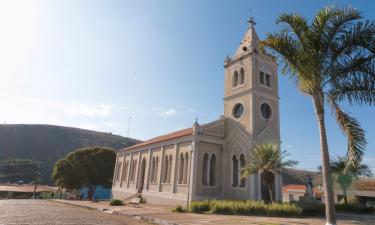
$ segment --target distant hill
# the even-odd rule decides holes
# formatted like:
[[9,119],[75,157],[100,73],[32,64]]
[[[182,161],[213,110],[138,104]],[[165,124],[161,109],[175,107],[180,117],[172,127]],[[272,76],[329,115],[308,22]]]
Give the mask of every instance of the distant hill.
[[56,161],[75,149],[83,147],[96,146],[110,147],[115,150],[117,150],[139,143],[138,140],[127,138],[109,133],[98,132],[89,130],[68,127],[49,125],[34,125],[12,124],[0,124],[0,160],[6,159],[10,157],[19,158],[27,158],[37,160],[42,162],[42,183],[49,184],[54,183],[50,177],[52,169]]
[[306,176],[309,175],[312,177],[313,183],[315,185],[322,185],[322,176],[320,172],[316,171],[310,171],[299,169],[292,168],[288,168],[283,170],[282,175],[283,186],[291,184],[305,184],[306,182]]

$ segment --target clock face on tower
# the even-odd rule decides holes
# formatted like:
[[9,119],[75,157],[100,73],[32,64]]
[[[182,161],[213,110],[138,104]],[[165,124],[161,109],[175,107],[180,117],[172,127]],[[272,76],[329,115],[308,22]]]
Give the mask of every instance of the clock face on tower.
[[271,117],[272,113],[272,109],[271,108],[267,103],[263,103],[260,108],[261,114],[265,120],[266,118],[267,122]]
[[241,103],[237,103],[234,107],[232,112],[233,116],[233,117],[237,119],[241,117],[244,111],[244,107]]

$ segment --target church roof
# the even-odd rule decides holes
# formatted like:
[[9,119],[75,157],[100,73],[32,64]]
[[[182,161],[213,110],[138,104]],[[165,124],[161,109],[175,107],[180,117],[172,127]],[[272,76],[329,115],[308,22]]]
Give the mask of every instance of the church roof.
[[167,134],[160,136],[155,137],[146,141],[140,143],[129,147],[124,150],[127,150],[143,146],[164,141],[181,137],[186,136],[192,135],[193,133],[193,128],[191,127],[189,128],[188,128],[180,130]]
[[245,34],[234,56],[237,57],[239,57],[244,53],[248,51],[250,51],[258,45],[258,43],[260,40],[256,32],[253,24],[249,22],[249,28]]

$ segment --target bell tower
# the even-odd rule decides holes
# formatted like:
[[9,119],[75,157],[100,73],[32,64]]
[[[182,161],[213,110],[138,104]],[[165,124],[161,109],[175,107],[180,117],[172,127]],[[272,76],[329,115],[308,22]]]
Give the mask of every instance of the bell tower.
[[274,58],[261,50],[259,44],[260,40],[255,30],[255,22],[253,18],[248,19],[249,26],[240,44],[235,53],[232,57],[227,56],[224,62],[224,66],[225,70],[224,75],[224,116],[240,124],[253,138],[266,132],[269,137],[266,138],[279,143],[280,138],[279,123],[279,105],[278,88],[277,65]]

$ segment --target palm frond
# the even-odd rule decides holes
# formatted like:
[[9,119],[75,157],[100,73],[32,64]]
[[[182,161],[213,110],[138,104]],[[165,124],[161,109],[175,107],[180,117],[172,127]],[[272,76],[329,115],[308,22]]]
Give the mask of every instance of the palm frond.
[[291,13],[289,14],[284,14],[280,15],[278,19],[276,21],[277,24],[280,24],[284,26],[283,32],[287,33],[292,36],[296,40],[297,40],[303,49],[308,50],[309,48],[308,43],[306,37],[306,35],[309,29],[306,18],[303,17],[295,13]]
[[361,163],[356,167],[353,167],[349,165],[347,165],[347,157],[338,156],[337,157],[330,160],[330,162],[331,172],[335,174],[349,174],[355,177],[372,177],[373,175],[372,171],[371,170],[368,165]]
[[338,16],[340,12],[340,9],[336,7],[332,6],[328,6],[319,10],[313,20],[310,27],[310,35],[311,35],[310,39],[312,43],[312,46],[316,53],[315,57],[316,56],[320,56],[319,51],[322,51],[324,47],[321,42],[324,38],[326,36],[325,33],[328,29],[327,27],[330,25],[330,21],[331,21],[333,17]]
[[250,152],[250,156],[246,165],[241,171],[241,176],[244,177],[248,176],[254,173],[272,173],[274,174],[280,172],[283,168],[287,167],[291,167],[295,166],[298,162],[293,160],[285,160],[285,157],[289,156],[286,151],[280,151],[279,146],[273,144],[265,143],[255,146]]
[[323,54],[326,54],[331,48],[332,43],[335,43],[334,40],[347,32],[352,27],[354,22],[362,19],[361,13],[357,9],[350,6],[346,6],[348,7],[338,8],[329,14],[330,17],[326,23],[323,29],[322,35],[320,39],[323,45]]
[[366,143],[365,135],[365,131],[361,127],[358,121],[353,117],[352,117],[343,111],[333,98],[330,98],[329,101],[333,113],[341,129],[346,136],[348,140],[347,165],[345,166],[350,167],[357,168],[362,160],[364,154]]
[[[357,71],[360,66],[366,63],[371,64],[371,60],[373,60],[375,52],[375,22],[366,20],[362,21],[358,21],[344,31],[336,35],[336,37],[332,41],[327,49],[330,49],[324,57],[326,62],[322,72],[330,74],[334,79],[337,75],[341,76],[345,75],[350,72]],[[351,62],[354,61],[355,63]]]
[[375,105],[375,77],[364,77],[368,79],[364,79],[357,75],[359,77],[349,80],[344,80],[337,84],[333,84],[329,93],[329,95],[334,96],[337,102],[341,102],[345,100],[351,105]]
[[278,63],[282,65],[282,72],[285,74],[289,74],[292,79],[297,83],[301,91],[305,93],[310,93],[314,86],[314,77],[311,73],[314,71],[314,67],[308,65],[313,65],[309,59],[308,52],[304,51],[299,41],[292,36],[285,31],[273,34],[269,34],[266,40],[261,42],[261,46],[265,48],[271,52],[276,58]]

